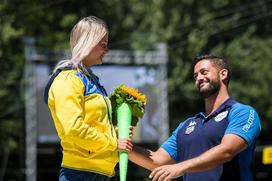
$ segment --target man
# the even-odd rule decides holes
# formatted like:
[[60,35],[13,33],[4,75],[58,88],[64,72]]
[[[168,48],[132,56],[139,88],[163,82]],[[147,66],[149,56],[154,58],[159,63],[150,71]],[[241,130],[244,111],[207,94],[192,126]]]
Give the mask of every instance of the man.
[[260,122],[257,112],[251,107],[237,102],[229,96],[228,89],[228,85],[230,78],[230,70],[226,61],[224,58],[210,55],[205,55],[194,58],[194,77],[196,86],[205,101],[205,113],[201,112],[181,123],[176,129],[168,140],[164,142],[158,150],[154,152],[146,149],[134,146],[133,150],[129,155],[130,160],[135,163],[150,170],[153,170],[149,177],[153,180],[169,180],[183,176],[183,181],[217,181],[221,180],[236,181],[236,180],[249,181],[253,180],[251,170],[251,166],[255,145],[256,139],[259,134],[261,129]]

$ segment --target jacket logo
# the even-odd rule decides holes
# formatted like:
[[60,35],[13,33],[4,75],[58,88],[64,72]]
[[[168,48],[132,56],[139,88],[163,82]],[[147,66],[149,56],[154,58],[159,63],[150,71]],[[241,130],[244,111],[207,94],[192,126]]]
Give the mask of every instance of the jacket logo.
[[196,122],[195,121],[191,121],[187,127],[186,126],[185,134],[189,134],[193,132],[195,128],[196,124]]
[[214,119],[216,122],[220,122],[222,120],[227,117],[228,111],[225,111],[217,115]]
[[196,124],[196,122],[195,121],[191,121],[188,127],[195,126]]

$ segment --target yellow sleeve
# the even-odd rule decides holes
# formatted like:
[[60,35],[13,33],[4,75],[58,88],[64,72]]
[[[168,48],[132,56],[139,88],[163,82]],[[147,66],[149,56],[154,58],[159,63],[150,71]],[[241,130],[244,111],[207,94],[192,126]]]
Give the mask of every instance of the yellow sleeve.
[[113,151],[117,149],[117,140],[108,133],[102,133],[97,131],[96,127],[91,127],[84,122],[84,108],[83,110],[84,102],[84,86],[80,78],[73,74],[72,72],[67,75],[60,75],[56,77],[50,89],[49,96],[49,103],[53,101],[54,107],[53,118],[55,122],[57,121],[56,127],[60,126],[58,130],[60,136],[72,141],[75,144],[87,150],[94,152],[106,150],[111,150]]

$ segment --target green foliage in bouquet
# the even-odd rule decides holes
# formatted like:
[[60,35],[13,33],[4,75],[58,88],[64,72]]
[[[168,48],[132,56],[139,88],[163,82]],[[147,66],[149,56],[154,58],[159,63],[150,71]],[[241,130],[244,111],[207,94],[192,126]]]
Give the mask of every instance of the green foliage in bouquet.
[[132,126],[136,126],[137,122],[138,122],[139,118],[142,118],[144,114],[146,102],[147,100],[145,95],[138,92],[138,90],[131,88],[124,86],[126,85],[122,85],[118,87],[114,89],[114,91],[110,96],[111,103],[112,107],[112,121],[114,125],[117,125],[117,107],[123,103],[124,102],[125,102],[130,105],[132,114],[132,122],[131,124]]

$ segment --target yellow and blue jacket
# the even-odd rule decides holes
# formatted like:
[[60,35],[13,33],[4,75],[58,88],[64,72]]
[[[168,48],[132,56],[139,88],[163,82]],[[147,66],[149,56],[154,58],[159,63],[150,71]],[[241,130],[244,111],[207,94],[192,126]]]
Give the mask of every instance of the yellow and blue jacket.
[[117,138],[111,120],[111,106],[110,101],[104,88],[100,84],[98,78],[91,71],[82,66],[82,68],[76,70],[69,67],[58,69],[50,78],[45,90],[45,94],[44,98],[48,105],[51,112],[58,135],[61,141],[61,145],[63,149],[63,155],[62,166],[68,168],[97,173],[108,176],[113,176],[115,173],[114,168],[118,161]]

